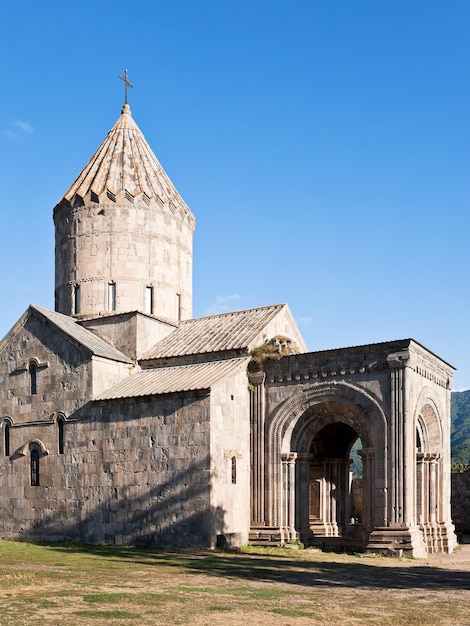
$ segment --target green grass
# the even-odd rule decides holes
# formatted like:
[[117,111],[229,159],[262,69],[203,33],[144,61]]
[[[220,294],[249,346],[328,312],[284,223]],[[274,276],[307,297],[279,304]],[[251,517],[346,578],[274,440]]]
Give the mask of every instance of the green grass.
[[141,617],[141,615],[137,613],[133,613],[125,611],[113,610],[114,611],[98,610],[83,610],[76,612],[77,617],[78,616],[90,618],[117,619],[137,619]]
[[190,550],[157,550],[112,546],[93,546],[70,544],[34,544],[0,540],[0,625],[7,626],[28,623],[32,620],[51,626],[107,626],[114,623],[206,626],[219,624],[248,626],[252,624],[333,625],[428,626],[468,626],[468,608],[470,601],[468,562],[445,566],[417,560],[376,558],[366,559],[359,555],[324,554],[317,550],[245,549],[237,553]]

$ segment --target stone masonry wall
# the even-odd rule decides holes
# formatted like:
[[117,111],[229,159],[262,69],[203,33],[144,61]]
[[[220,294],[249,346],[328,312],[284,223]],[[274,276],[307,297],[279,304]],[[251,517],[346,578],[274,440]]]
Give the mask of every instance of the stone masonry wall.
[[457,534],[470,533],[470,469],[462,473],[451,473],[452,494],[451,503],[452,517],[456,530]]
[[209,401],[207,397],[174,396],[156,400],[88,405],[73,415],[65,425],[64,453],[60,455],[53,441],[56,437],[56,426],[24,426],[23,438],[35,438],[40,433],[50,452],[40,456],[40,486],[30,486],[30,454],[2,457],[0,464],[0,489],[3,496],[0,505],[0,536],[5,537],[127,544],[198,546],[215,544],[215,537],[211,536],[209,465]]
[[[58,332],[51,331],[51,328],[35,315],[31,315],[24,325],[4,348],[0,354],[0,379],[2,383],[0,398],[0,419],[9,415],[15,427],[26,422],[35,422],[50,421],[60,411],[68,415],[77,410],[88,400],[92,379],[92,363],[90,358],[78,349],[76,344]],[[36,379],[37,383],[37,393],[31,394],[29,367],[31,360],[37,363]],[[16,438],[14,427],[11,432],[14,445],[22,445],[23,439]]]
[[[192,313],[192,241],[194,221],[178,213],[174,215],[169,207],[160,207],[156,200],[151,200],[148,205],[142,198],[129,202],[124,195],[117,202],[104,198],[98,202],[88,200],[79,206],[64,200],[54,209],[56,245],[55,251],[56,283],[56,310],[65,314],[99,315],[112,310],[123,312],[146,309],[146,288],[150,286],[153,290],[153,309],[150,313],[174,321],[190,318]],[[108,284],[115,284],[115,304],[111,304],[108,299]],[[80,286],[80,304],[75,303],[74,288]]]

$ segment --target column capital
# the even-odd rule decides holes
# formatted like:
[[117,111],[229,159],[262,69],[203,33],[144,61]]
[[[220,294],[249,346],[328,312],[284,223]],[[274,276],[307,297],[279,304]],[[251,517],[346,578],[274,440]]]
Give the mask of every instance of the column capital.
[[388,354],[386,359],[388,365],[390,369],[401,368],[406,367],[409,363],[411,356],[409,350],[403,350]]
[[266,377],[266,373],[263,371],[260,371],[256,372],[248,372],[248,377],[249,381],[252,385],[257,386],[264,384]]
[[298,454],[294,452],[291,452],[287,453],[282,453],[281,455],[281,459],[283,462],[290,463],[295,463],[298,457]]

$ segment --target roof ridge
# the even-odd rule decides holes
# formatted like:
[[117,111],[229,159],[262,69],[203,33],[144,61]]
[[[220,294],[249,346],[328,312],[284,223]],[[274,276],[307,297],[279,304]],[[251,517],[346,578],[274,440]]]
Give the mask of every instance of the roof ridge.
[[181,321],[180,325],[187,324],[195,321],[218,317],[231,316],[266,309],[279,309],[287,305],[284,303],[280,303],[282,304],[267,305],[245,309],[238,310],[219,313],[197,317],[186,320]]
[[80,325],[76,319],[58,312],[47,309],[30,303],[28,310],[38,313],[48,320],[59,330],[86,349],[90,354],[101,357],[128,363],[132,363],[132,360],[112,345],[91,331]]

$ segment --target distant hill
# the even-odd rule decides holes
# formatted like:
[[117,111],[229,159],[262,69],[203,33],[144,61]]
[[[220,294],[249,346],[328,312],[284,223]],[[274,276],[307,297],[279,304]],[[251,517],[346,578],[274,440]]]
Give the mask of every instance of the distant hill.
[[452,462],[453,468],[457,465],[470,465],[470,390],[460,392],[453,392],[451,400],[451,421],[452,425],[451,432],[451,440]]
[[[451,447],[452,467],[453,471],[461,471],[470,465],[470,390],[460,392],[452,392],[451,397]],[[357,450],[362,447],[359,439],[351,450],[351,456],[352,462],[351,469],[355,477],[362,477],[362,460],[357,453]]]

